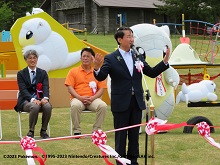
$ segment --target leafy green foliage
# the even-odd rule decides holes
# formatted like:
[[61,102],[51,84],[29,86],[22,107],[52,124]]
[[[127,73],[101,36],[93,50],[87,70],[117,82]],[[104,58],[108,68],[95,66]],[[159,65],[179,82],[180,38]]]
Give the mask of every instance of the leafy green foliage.
[[185,19],[192,19],[215,23],[219,21],[220,13],[220,7],[218,4],[217,6],[218,2],[217,0],[186,0],[182,1],[178,0],[158,0],[165,3],[163,4],[165,5],[156,5],[154,6],[158,7],[156,11],[158,14],[164,14],[171,17],[172,18],[176,21],[181,21],[181,14],[183,14],[185,15]]
[[0,16],[1,14],[0,21],[0,29],[5,30],[9,30],[10,27],[8,26],[11,22],[11,18],[13,14],[11,9],[9,8],[7,4],[4,3],[0,9]]
[[18,18],[22,17],[26,15],[26,12],[31,12],[33,7],[39,7],[43,0],[31,0],[27,1],[23,0],[5,0],[0,2],[0,10],[1,17],[0,18],[0,31],[5,30],[10,30],[10,28]]

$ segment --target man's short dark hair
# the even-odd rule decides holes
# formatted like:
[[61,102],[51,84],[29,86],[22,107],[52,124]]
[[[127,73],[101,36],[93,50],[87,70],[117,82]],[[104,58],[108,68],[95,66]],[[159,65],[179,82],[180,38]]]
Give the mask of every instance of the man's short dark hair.
[[95,58],[95,54],[93,50],[94,49],[89,48],[83,48],[81,51],[81,57],[84,51],[90,52]]
[[114,36],[114,37],[117,42],[119,46],[121,44],[118,42],[118,38],[123,38],[124,36],[124,30],[130,30],[133,34],[133,30],[129,27],[119,27],[116,32]]

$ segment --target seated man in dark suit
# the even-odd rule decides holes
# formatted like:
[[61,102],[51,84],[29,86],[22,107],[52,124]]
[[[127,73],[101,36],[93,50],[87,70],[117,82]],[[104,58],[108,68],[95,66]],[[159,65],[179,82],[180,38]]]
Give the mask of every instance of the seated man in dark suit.
[[49,138],[49,137],[46,131],[51,115],[52,111],[52,107],[50,103],[49,102],[49,86],[48,75],[46,71],[37,67],[38,55],[38,53],[34,50],[29,50],[24,53],[24,59],[28,66],[22,70],[17,73],[17,79],[19,90],[19,94],[17,104],[14,109],[18,112],[19,111],[29,112],[29,131],[27,134],[27,136],[34,138],[34,133],[36,122],[37,124],[38,116],[39,112],[42,112],[42,126],[40,132],[40,136],[44,139]]

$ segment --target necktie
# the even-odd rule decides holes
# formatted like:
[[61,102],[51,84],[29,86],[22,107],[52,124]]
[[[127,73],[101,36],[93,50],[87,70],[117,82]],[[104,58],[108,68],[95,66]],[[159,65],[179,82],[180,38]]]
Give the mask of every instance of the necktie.
[[[36,90],[36,76],[35,71],[31,71],[32,75],[31,79],[31,83],[33,87],[34,91]],[[37,99],[37,97],[36,92],[35,92],[32,94],[32,98],[33,97]]]
[[31,71],[32,73],[32,79],[31,83],[34,84],[36,83],[36,76],[35,71]]

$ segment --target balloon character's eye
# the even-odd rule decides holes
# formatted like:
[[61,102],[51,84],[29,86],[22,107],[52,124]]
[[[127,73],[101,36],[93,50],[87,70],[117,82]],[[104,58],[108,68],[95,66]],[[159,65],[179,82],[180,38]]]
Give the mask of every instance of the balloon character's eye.
[[27,40],[31,38],[32,38],[33,34],[33,32],[32,31],[28,31],[26,34],[26,38]]

